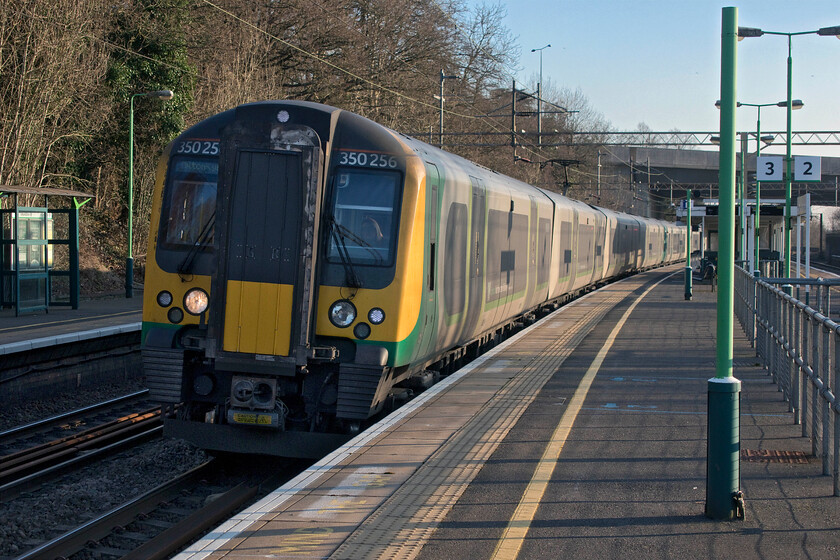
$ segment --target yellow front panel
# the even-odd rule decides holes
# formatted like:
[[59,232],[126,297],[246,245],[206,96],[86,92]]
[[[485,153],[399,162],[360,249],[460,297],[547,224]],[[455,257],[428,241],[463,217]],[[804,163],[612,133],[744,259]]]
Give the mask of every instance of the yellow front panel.
[[290,331],[292,322],[293,286],[289,285],[238,281],[228,281],[224,324],[223,351],[288,356],[290,344]]
[[339,299],[350,299],[357,309],[358,314],[353,326],[359,322],[368,322],[367,313],[373,307],[380,307],[386,311],[386,321],[380,325],[371,325],[371,340],[399,342],[408,337],[416,326],[420,312],[424,278],[417,270],[423,271],[425,225],[426,181],[424,165],[418,157],[407,158],[405,183],[402,202],[398,248],[394,280],[388,287],[376,290],[364,289],[360,290],[344,287],[320,286],[318,294],[318,312],[315,332],[320,336],[352,337],[352,326],[342,329],[335,326],[328,319],[330,306]]

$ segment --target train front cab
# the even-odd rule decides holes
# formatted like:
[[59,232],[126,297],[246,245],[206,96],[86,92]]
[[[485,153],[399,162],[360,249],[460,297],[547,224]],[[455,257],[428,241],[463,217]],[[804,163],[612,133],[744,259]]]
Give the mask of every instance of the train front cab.
[[[144,310],[143,351],[146,374],[155,397],[166,404],[185,403],[165,425],[165,432],[208,449],[312,457],[346,439],[359,423],[380,408],[392,383],[385,375],[406,348],[421,346],[420,318],[422,278],[405,273],[410,262],[423,261],[428,240],[423,167],[387,129],[355,115],[316,104],[284,102],[248,104],[198,124],[175,140],[156,203],[158,235],[150,241],[150,261]],[[203,295],[203,308],[183,315],[181,294],[194,289]],[[205,212],[175,193],[202,190]],[[214,153],[185,156],[183,146],[199,145],[208,139]],[[376,242],[364,239],[374,218]],[[171,294],[167,301],[156,301],[159,291]],[[398,345],[404,338],[417,344]]]

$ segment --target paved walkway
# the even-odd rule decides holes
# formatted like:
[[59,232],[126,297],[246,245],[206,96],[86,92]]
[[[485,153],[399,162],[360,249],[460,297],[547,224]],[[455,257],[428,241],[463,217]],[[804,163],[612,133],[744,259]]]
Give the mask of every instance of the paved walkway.
[[51,307],[48,312],[42,311],[33,312],[16,317],[14,309],[0,309],[0,346],[30,340],[55,337],[81,331],[86,331],[140,322],[143,296],[142,291],[135,291],[134,298],[112,297],[81,300],[77,310],[67,307]]
[[[741,460],[741,487],[746,496],[746,520],[720,523],[705,517],[707,380],[714,376],[716,300],[708,284],[696,284],[694,301],[684,301],[681,266],[669,270],[652,271],[609,286],[564,308],[479,359],[316,464],[182,553],[178,559],[279,557],[356,559],[361,558],[528,558],[668,558],[840,558],[840,498],[832,496],[832,479],[821,475],[821,463],[805,456],[810,449],[772,381],[756,363],[754,354],[737,325],[735,333],[735,374],[741,381],[741,446],[746,455],[763,461]],[[801,462],[767,461],[765,457],[801,457]]]
[[[717,522],[705,518],[707,380],[715,375],[716,299],[708,284],[695,285],[693,302],[684,301],[682,275],[671,277],[641,301],[617,336],[598,373],[566,442],[520,551],[518,558],[824,558],[840,558],[840,497],[833,497],[832,478],[821,474],[821,462],[812,458],[769,460],[761,455],[780,457],[810,454],[810,441],[802,437],[776,387],[760,367],[739,325],[735,324],[734,375],[741,380],[741,454],[761,459],[741,461],[741,479],[747,507],[745,521]],[[616,307],[555,374],[424,548],[420,558],[490,558],[519,502],[560,416],[561,404],[568,401],[627,305]]]

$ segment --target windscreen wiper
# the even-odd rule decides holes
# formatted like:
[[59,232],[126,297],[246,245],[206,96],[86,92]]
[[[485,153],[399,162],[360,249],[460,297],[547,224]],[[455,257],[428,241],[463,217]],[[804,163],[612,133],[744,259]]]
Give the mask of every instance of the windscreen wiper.
[[210,235],[214,228],[215,218],[216,213],[214,211],[202,228],[196,240],[190,249],[184,260],[178,268],[178,272],[179,276],[183,274],[190,274],[192,270],[192,265],[199,251],[207,246]]
[[346,246],[345,235],[348,231],[336,221],[334,217],[330,216],[329,220],[330,232],[336,245],[340,259],[345,271],[347,284],[351,287],[360,288],[361,283],[355,271]]
[[333,218],[332,219],[333,226],[337,229],[343,241],[344,239],[348,239],[357,245],[357,246],[367,250],[373,257],[377,263],[382,263],[384,260],[377,250],[369,243],[346,227],[340,224]]

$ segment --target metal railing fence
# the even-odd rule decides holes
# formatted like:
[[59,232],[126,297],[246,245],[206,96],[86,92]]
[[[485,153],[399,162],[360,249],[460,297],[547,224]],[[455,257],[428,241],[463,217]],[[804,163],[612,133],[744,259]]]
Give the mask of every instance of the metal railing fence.
[[[840,405],[836,396],[840,378],[840,326],[825,315],[829,308],[829,286],[840,284],[840,280],[805,280],[756,278],[741,267],[735,266],[735,314],[757,354],[783,394],[793,415],[793,422],[802,426],[802,436],[811,438],[813,456],[822,459],[823,475],[833,475],[834,496],[840,496]],[[816,293],[812,299],[817,309],[812,308],[772,284],[811,285]]]

